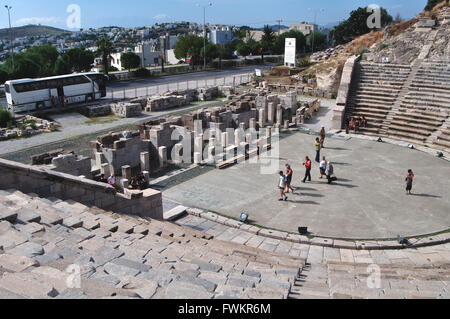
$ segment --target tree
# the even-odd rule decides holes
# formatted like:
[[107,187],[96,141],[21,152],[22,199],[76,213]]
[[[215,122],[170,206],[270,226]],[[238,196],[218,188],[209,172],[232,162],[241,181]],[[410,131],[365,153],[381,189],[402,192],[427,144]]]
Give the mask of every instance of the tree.
[[76,72],[78,73],[83,72],[87,72],[91,70],[95,58],[95,54],[91,51],[87,50],[83,48],[74,48],[66,51],[58,60],[55,67],[55,74],[66,74]]
[[[367,12],[367,8],[363,8],[359,7],[358,9],[351,12],[349,18],[341,23],[337,26],[330,32],[330,36],[333,40],[334,44],[341,44],[346,43],[361,35],[369,33],[373,29],[370,29],[367,23],[367,20],[372,13],[371,12]],[[393,17],[388,14],[387,9],[381,8],[381,27],[384,27],[393,21]]]
[[11,79],[32,78],[36,78],[41,77],[41,66],[38,61],[24,52],[20,53],[14,54],[14,66],[13,68],[12,61],[9,57],[4,64],[4,68],[9,75]]
[[430,11],[437,5],[443,1],[441,0],[428,0],[427,4],[424,10],[429,11]]
[[326,35],[320,32],[313,32],[309,37],[309,43],[311,47],[314,51],[320,51],[326,48],[327,42],[326,44],[327,40]]
[[109,69],[109,63],[111,54],[115,51],[111,42],[108,38],[104,38],[98,41],[94,44],[98,47],[96,54],[97,56],[102,58],[102,61],[104,69],[105,74],[108,75]]
[[238,54],[246,58],[246,57],[252,53],[252,47],[246,42],[247,43],[243,43],[238,46],[237,49]]
[[[208,43],[206,46],[206,54],[207,62],[209,62],[213,60],[218,57],[219,57],[219,51],[218,46],[211,43]],[[204,48],[202,48],[200,54],[200,55],[203,60],[204,56]]]
[[55,65],[59,57],[59,53],[55,47],[51,45],[43,45],[39,46],[34,46],[30,48],[25,51],[25,56],[33,60],[39,64],[39,70],[38,74],[42,77],[55,75],[54,74]]
[[190,35],[181,36],[176,44],[174,48],[174,53],[176,58],[180,60],[184,60],[188,57],[192,58],[191,59],[191,63],[193,69],[195,65],[200,59],[201,51],[203,47],[203,38],[198,36]]
[[1,69],[0,70],[0,84],[2,84],[6,82],[8,80],[9,76],[9,75],[5,70]]
[[274,48],[275,53],[280,54],[284,54],[285,52],[285,48],[286,38],[295,38],[296,40],[296,49],[297,53],[304,52],[306,47],[306,38],[302,32],[295,30],[291,30],[289,31],[284,33],[277,37],[276,40]]
[[131,69],[137,68],[140,66],[141,62],[141,60],[139,56],[133,52],[127,52],[121,55],[121,63],[124,68],[129,70],[130,73]]
[[273,49],[275,45],[276,37],[274,32],[270,26],[266,25],[264,27],[263,33],[264,32],[260,42],[260,48],[259,48],[261,52],[262,63],[264,63],[264,54],[265,52]]

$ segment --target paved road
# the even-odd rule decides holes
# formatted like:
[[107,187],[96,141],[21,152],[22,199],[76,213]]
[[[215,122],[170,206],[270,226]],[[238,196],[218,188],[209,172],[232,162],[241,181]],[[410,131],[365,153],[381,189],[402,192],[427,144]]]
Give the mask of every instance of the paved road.
[[[166,76],[128,81],[121,81],[108,84],[107,89],[109,98],[123,98],[123,93],[124,89],[126,98],[133,98],[137,96],[142,96],[148,94],[146,93],[153,94],[166,91],[168,87],[171,90],[190,88],[203,86],[206,80],[208,85],[214,85],[216,80],[221,82],[217,82],[217,84],[222,84],[225,77],[226,79],[226,84],[231,85],[233,82],[233,77],[237,77],[238,82],[240,79],[240,75],[254,72],[256,68],[264,70],[269,70],[271,66],[267,65],[262,66],[256,66],[242,67],[224,70],[216,70]],[[6,98],[0,98],[0,104],[6,106]],[[114,90],[114,94],[110,93]],[[149,88],[148,92],[146,88]]]

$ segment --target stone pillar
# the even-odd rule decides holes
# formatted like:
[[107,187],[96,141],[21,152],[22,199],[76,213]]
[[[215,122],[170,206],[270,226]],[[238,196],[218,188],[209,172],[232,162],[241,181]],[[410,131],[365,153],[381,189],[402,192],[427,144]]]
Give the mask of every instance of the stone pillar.
[[103,163],[105,164],[101,164],[101,174],[104,174],[107,179],[109,177],[111,173],[110,166],[108,163]]
[[266,114],[265,109],[259,109],[259,125],[262,129],[265,125],[266,119]]
[[148,171],[144,171],[143,174],[145,179],[147,183],[150,181],[149,175],[150,175]]
[[121,180],[123,189],[128,189],[129,185],[129,180],[127,179],[123,179]]
[[167,166],[167,147],[163,146],[162,146],[158,148],[159,158],[160,168],[163,168]]
[[275,118],[275,105],[272,101],[271,103],[268,103],[268,123],[272,125],[274,124]]
[[252,140],[252,134],[248,133],[247,135],[246,133],[246,138],[245,142],[249,144],[251,144]]
[[276,116],[277,114],[276,120],[276,124],[282,125],[280,124],[282,124],[283,116],[283,110],[280,104],[279,106],[278,104],[277,109]]
[[180,164],[182,163],[182,159],[181,152],[183,149],[183,144],[179,143],[175,145],[174,148],[172,161],[176,164]]
[[140,156],[141,166],[141,171],[149,171],[150,169],[150,157],[149,152],[141,152]]
[[266,130],[266,134],[267,144],[271,144],[272,128],[273,127],[267,127]]
[[194,164],[201,164],[202,160],[202,154],[198,152],[195,152],[194,155]]
[[229,144],[228,141],[228,134],[227,132],[223,132],[221,135],[221,144],[223,148],[227,148]]
[[202,153],[203,151],[203,134],[202,134],[199,136],[195,137],[194,148],[194,152]]
[[129,165],[125,165],[123,166],[122,167],[122,178],[129,180],[131,180],[131,166]]
[[195,120],[194,123],[194,136],[197,137],[203,134],[203,126],[202,128],[203,122],[200,120]]
[[284,122],[284,129],[287,129],[285,130],[289,129],[289,122],[290,121],[286,120]]
[[242,130],[240,129],[236,129],[235,132],[235,141],[234,145],[237,146],[239,146],[242,141]]
[[256,120],[255,118],[251,118],[249,122],[249,128],[252,129],[256,129]]

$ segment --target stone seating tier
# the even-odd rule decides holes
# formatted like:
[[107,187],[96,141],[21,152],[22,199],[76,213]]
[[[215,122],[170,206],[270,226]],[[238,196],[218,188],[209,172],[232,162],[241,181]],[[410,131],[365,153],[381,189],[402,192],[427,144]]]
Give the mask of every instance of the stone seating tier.
[[[10,296],[21,298],[171,298],[193,299],[198,298],[287,298],[295,280],[305,263],[304,259],[258,249],[231,242],[217,240],[203,232],[169,223],[116,214],[68,200],[64,201],[54,198],[41,198],[33,194],[25,194],[15,190],[0,190],[0,298]],[[70,288],[67,284],[68,267],[77,267],[81,272],[81,289]]]

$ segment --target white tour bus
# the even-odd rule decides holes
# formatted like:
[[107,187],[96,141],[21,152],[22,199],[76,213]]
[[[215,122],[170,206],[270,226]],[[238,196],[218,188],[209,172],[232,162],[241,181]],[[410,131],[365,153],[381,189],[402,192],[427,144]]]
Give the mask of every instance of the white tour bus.
[[59,107],[75,103],[86,102],[92,101],[106,96],[105,75],[98,73],[81,73],[36,79],[25,79],[6,81],[5,88],[8,110],[17,113],[36,110],[44,108]]

